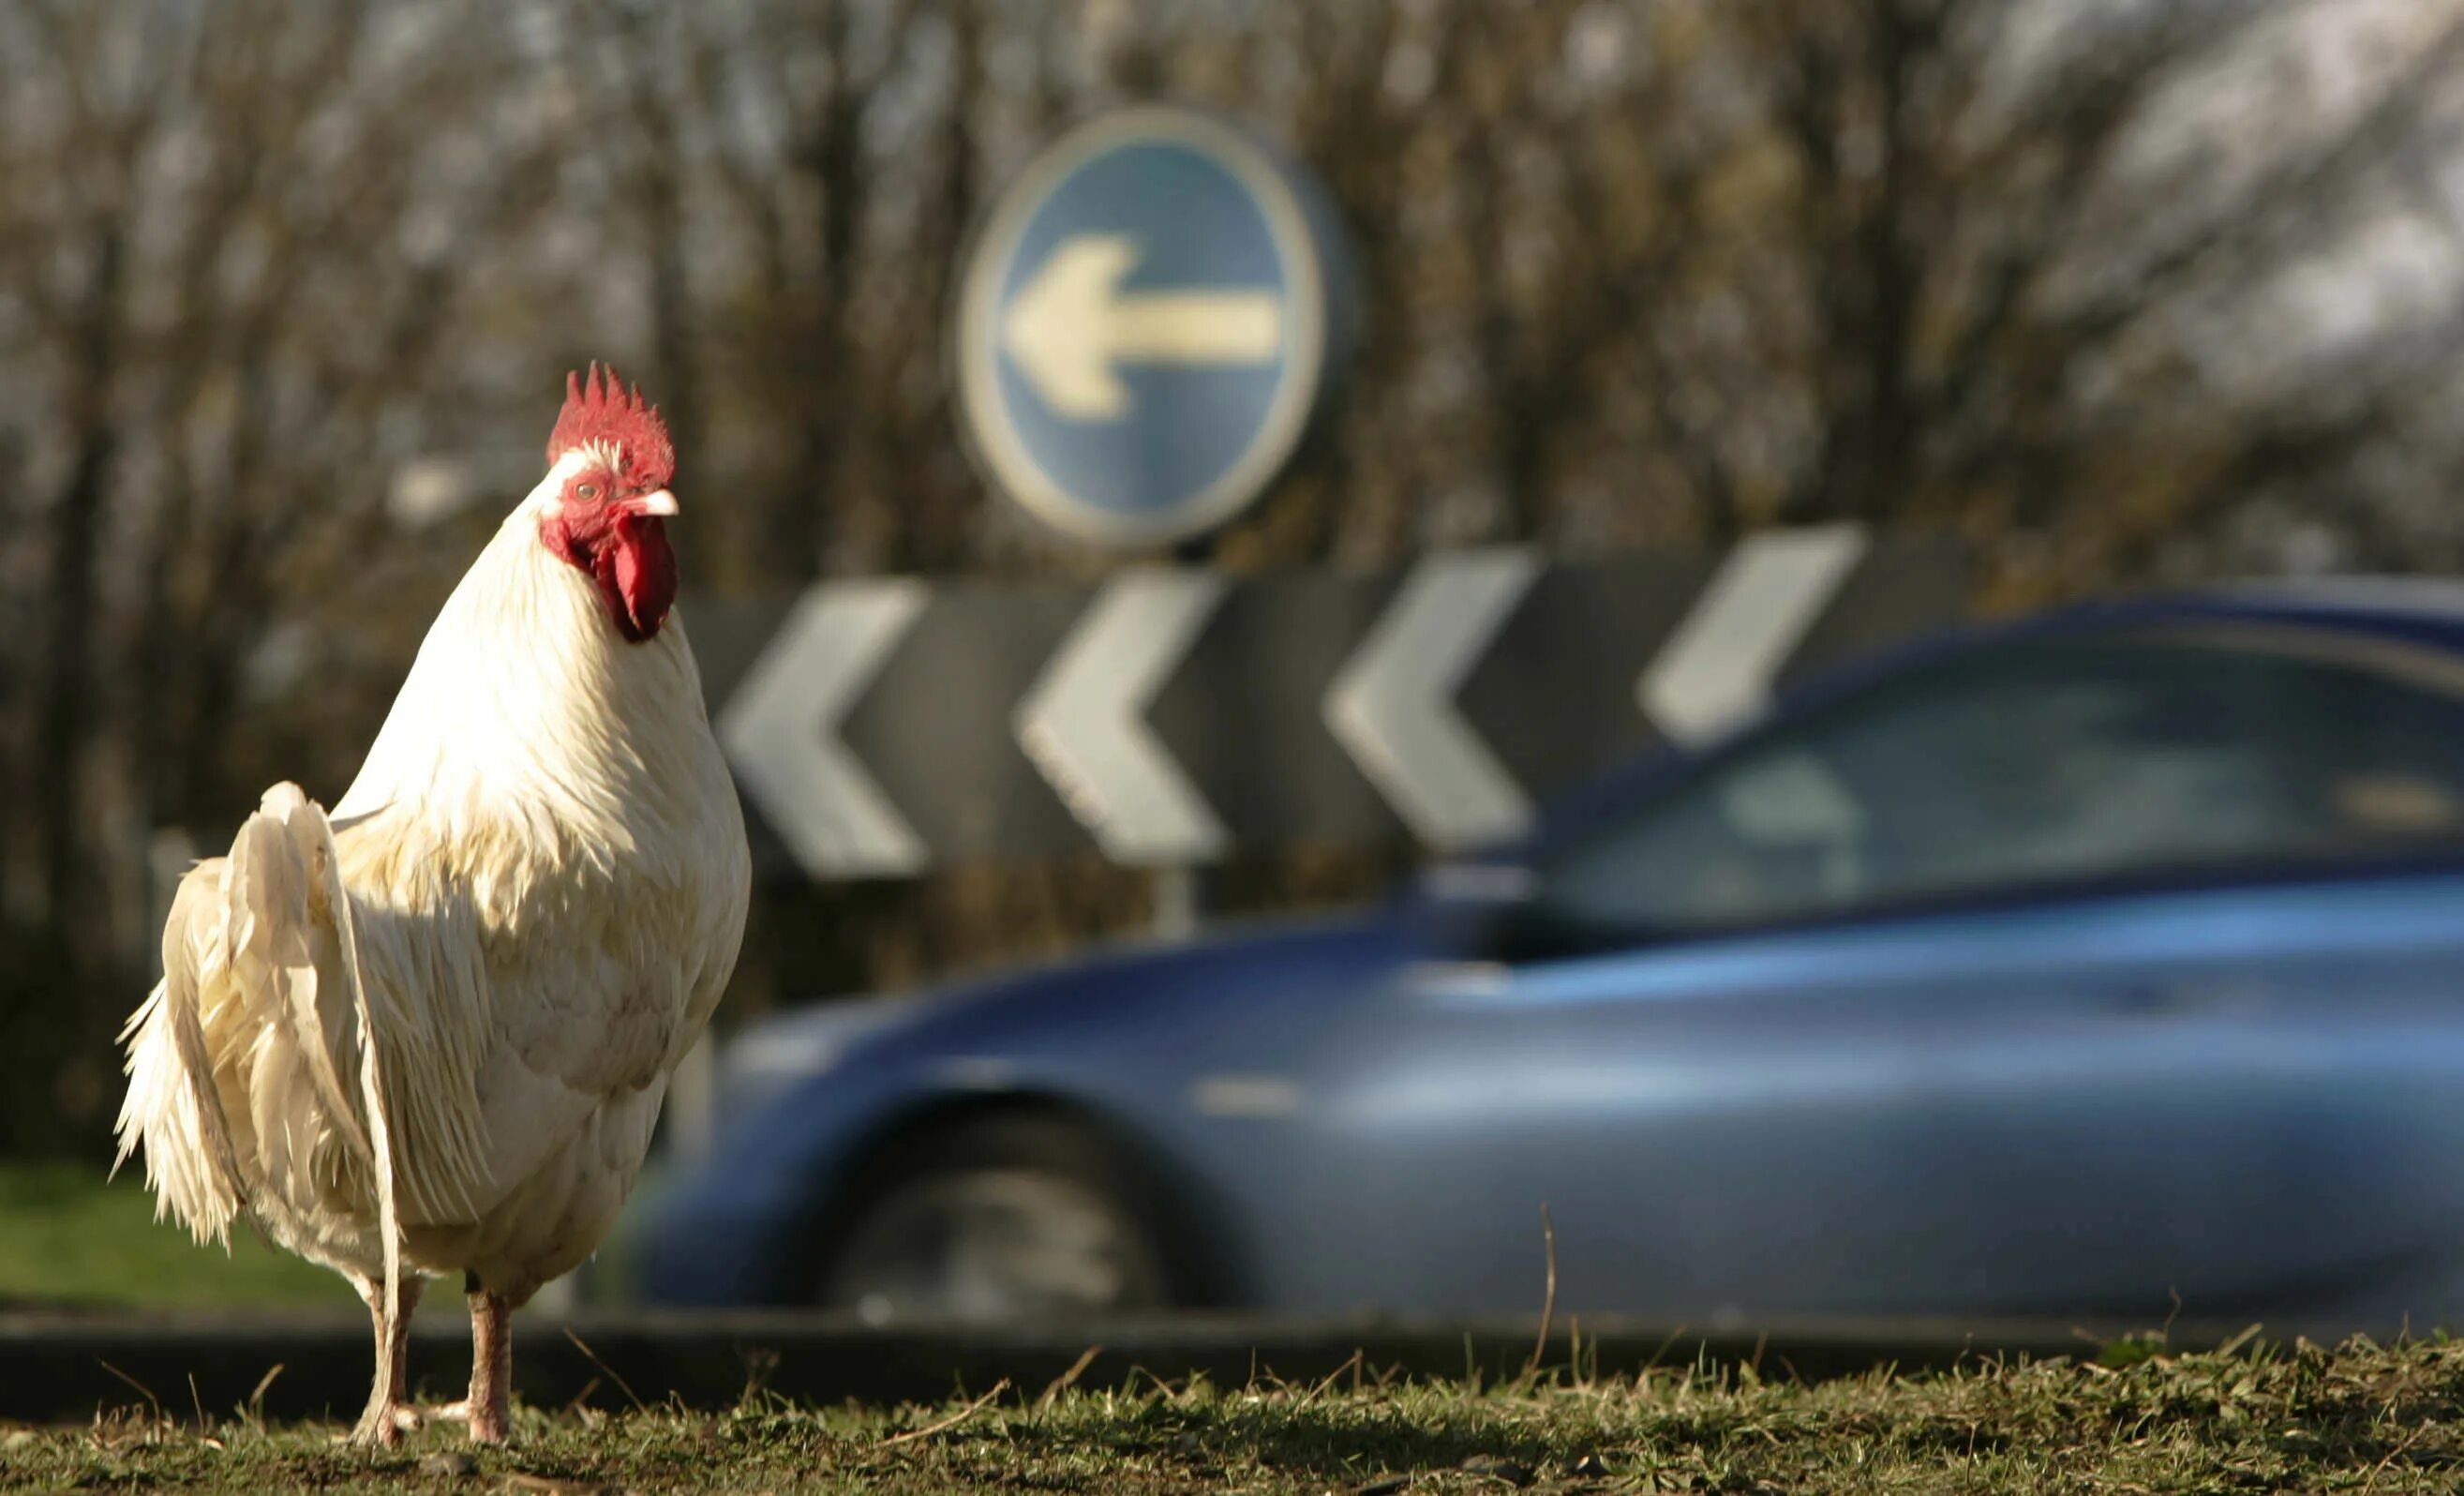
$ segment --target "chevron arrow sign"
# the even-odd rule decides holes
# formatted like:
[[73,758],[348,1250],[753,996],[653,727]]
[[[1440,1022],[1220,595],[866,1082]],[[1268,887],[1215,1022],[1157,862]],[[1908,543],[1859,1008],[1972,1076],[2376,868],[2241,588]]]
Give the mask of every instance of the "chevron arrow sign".
[[1019,740],[1088,830],[1115,861],[1136,864],[1195,863],[1220,857],[1228,841],[1225,831],[1147,722],[1153,696],[1191,649],[1224,588],[1223,579],[1209,571],[1127,574],[1104,587],[1075,625],[1023,702],[1016,720]]
[[1852,527],[1765,533],[1727,551],[1561,557],[1520,546],[1440,552],[1385,572],[1296,570],[1247,577],[1169,568],[1127,570],[1093,587],[875,580],[823,583],[795,598],[699,605],[691,620],[718,734],[738,776],[770,870],[821,878],[899,877],[956,863],[1097,853],[1128,867],[1196,866],[1244,848],[1400,841],[1456,849],[1512,834],[1551,793],[1658,743],[1699,740],[1752,715],[1774,689],[1834,661],[1959,616],[1965,571],[1948,542],[1876,539]]
[[1433,558],[1414,570],[1329,689],[1324,707],[1329,725],[1383,796],[1421,840],[1444,847],[1511,834],[1529,816],[1528,798],[1455,704],[1463,684],[1538,575],[1541,560],[1527,549],[1502,549]]
[[737,773],[799,862],[812,869],[855,869],[885,872],[919,872],[930,860],[923,847],[837,736],[837,723],[926,601],[925,588],[913,582],[891,580],[813,589],[798,602],[774,641],[718,719],[718,733]]

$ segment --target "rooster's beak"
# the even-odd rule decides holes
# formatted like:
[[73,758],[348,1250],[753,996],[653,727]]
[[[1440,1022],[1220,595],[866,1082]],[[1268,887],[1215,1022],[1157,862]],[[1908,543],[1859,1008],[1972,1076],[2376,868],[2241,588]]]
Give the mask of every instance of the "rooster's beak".
[[633,501],[631,508],[638,514],[646,516],[673,517],[679,513],[678,502],[671,491],[663,489],[644,495]]

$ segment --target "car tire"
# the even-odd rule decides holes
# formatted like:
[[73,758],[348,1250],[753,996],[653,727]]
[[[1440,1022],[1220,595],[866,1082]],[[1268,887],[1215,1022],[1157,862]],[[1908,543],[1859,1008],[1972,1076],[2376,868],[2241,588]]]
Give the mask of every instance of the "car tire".
[[925,1322],[989,1324],[1161,1309],[1174,1304],[1169,1261],[1149,1194],[1117,1151],[1090,1129],[1055,1114],[1013,1111],[971,1118],[894,1143],[867,1169],[835,1223],[817,1276],[816,1296],[824,1307],[851,1312],[869,1324]]

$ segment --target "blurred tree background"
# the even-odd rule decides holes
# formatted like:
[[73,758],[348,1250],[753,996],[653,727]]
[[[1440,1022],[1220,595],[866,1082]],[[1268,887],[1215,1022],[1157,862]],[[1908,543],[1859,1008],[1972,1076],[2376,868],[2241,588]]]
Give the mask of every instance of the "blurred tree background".
[[[970,226],[1031,149],[1089,109],[1155,96],[1227,107],[1272,131],[1328,180],[1356,238],[1368,328],[1345,406],[1303,465],[1222,541],[1223,563],[1373,562],[1426,546],[1523,539],[1568,549],[1720,540],[1757,526],[1845,518],[1957,533],[1974,552],[1982,607],[2022,606],[2097,588],[2249,572],[2454,569],[2458,333],[2464,330],[2464,9],[2452,0],[712,0],[700,5],[253,0],[0,0],[0,1152],[95,1148],[118,1093],[111,1034],[149,979],[156,829],[191,827],[209,849],[276,778],[339,795],[436,605],[535,471],[566,367],[611,357],[662,403],[678,439],[690,587],[753,593],[854,572],[1088,574],[1106,563],[1042,532],[975,476],[952,429],[946,312]],[[1144,917],[1144,880],[1094,866],[960,870],[907,885],[775,891],[763,901],[734,1011],[1056,947]],[[1232,899],[1250,904],[1361,891],[1400,861],[1387,852],[1235,869]]]

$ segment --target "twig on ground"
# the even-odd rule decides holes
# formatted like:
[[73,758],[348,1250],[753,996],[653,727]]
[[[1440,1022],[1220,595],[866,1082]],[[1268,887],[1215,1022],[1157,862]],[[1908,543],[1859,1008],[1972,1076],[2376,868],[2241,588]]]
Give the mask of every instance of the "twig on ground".
[[2434,1423],[2424,1422],[2413,1429],[2406,1438],[2387,1452],[2373,1467],[2363,1488],[2364,1496],[2376,1489],[2381,1478],[2394,1462],[2409,1451],[2418,1441],[2434,1427]]

